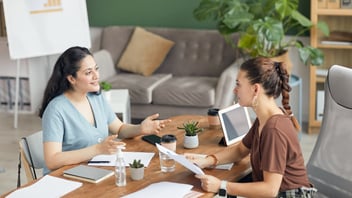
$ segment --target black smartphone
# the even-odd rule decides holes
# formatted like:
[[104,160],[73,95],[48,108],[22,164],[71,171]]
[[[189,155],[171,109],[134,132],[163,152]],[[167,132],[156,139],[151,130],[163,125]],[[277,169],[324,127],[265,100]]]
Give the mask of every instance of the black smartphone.
[[147,142],[155,146],[155,143],[159,143],[160,145],[161,139],[162,138],[157,135],[153,134],[149,135],[142,136],[142,139]]

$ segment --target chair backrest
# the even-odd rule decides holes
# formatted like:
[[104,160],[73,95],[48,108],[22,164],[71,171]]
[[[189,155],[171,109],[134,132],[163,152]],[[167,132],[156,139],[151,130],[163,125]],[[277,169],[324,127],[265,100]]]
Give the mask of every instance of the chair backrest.
[[22,164],[24,168],[28,182],[36,179],[37,177],[35,170],[35,169],[39,169],[43,168],[45,164],[44,159],[43,146],[42,135],[42,131],[40,131],[26,137],[21,138],[19,142],[21,157]]
[[324,113],[321,127],[319,135],[311,156],[307,165],[308,177],[318,190],[319,194],[329,197],[340,197],[338,198],[352,197],[352,156],[350,153],[352,149],[352,69],[350,68],[334,65],[329,70],[325,84]]

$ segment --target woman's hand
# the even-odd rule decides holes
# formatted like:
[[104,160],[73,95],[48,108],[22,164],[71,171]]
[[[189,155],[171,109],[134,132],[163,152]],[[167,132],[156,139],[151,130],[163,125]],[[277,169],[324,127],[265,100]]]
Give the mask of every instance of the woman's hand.
[[198,166],[203,169],[203,168],[207,168],[212,166],[213,165],[213,161],[206,157],[207,156],[197,154],[189,153],[185,153],[184,156],[190,161]]
[[98,144],[98,149],[100,154],[112,154],[116,153],[118,145],[119,146],[125,146],[126,144],[126,143],[119,141],[117,141],[117,135],[110,135],[112,136],[108,136],[105,140]]
[[219,191],[221,183],[221,180],[213,176],[209,175],[196,175],[195,177],[201,180],[201,185],[202,189],[208,192],[218,193],[217,192]]
[[142,121],[141,126],[141,133],[144,134],[157,134],[165,127],[167,123],[171,122],[172,121],[168,119],[164,120],[154,120],[157,119],[159,116],[159,114],[154,114],[150,116],[149,116],[145,119]]

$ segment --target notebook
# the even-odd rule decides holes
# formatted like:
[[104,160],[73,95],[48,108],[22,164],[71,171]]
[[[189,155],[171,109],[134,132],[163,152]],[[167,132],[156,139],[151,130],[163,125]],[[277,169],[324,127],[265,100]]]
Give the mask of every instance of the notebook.
[[76,179],[92,183],[97,183],[105,179],[114,174],[114,172],[110,170],[94,167],[83,165],[79,165],[70,169],[65,170],[63,176],[70,178]]
[[221,125],[224,136],[220,143],[221,144],[228,146],[241,140],[248,132],[251,126],[251,122],[247,107],[243,107],[238,104],[236,104],[229,107],[222,109],[218,112]]

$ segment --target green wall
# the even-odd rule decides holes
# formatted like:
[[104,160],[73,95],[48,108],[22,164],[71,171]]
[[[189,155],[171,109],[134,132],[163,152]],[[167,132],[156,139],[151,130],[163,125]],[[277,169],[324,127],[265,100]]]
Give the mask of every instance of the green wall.
[[[185,28],[208,29],[215,28],[215,23],[207,21],[208,22],[199,22],[194,19],[192,13],[194,9],[198,6],[200,0],[87,0],[87,6],[90,26],[126,25],[132,25],[156,27],[170,27]],[[300,2],[299,9],[303,14],[309,17],[310,1],[302,0]]]
[[198,22],[193,17],[192,12],[199,4],[200,0],[87,0],[87,6],[90,26],[126,25],[134,25],[156,27],[166,27],[189,28],[196,28],[203,29],[215,27],[215,23],[207,22]]

